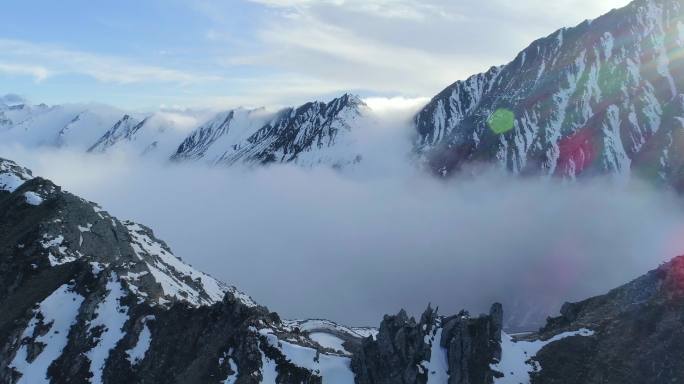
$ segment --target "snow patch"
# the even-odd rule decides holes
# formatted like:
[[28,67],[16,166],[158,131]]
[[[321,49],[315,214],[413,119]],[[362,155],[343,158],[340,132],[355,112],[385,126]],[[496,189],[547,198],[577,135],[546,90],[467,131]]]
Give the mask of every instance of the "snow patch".
[[502,357],[501,361],[491,366],[492,369],[503,373],[503,377],[494,379],[495,384],[530,384],[530,374],[540,369],[536,363],[530,360],[545,346],[552,343],[569,337],[580,336],[588,337],[594,335],[593,331],[584,328],[577,331],[561,333],[546,341],[539,340],[531,341],[516,341],[508,334],[502,333]]
[[278,349],[292,364],[304,368],[321,377],[323,382],[333,384],[354,383],[354,375],[351,369],[351,359],[348,357],[324,354],[315,349],[293,344],[279,339],[274,335],[270,329],[263,329],[258,332],[266,337],[268,344],[273,347]]
[[122,329],[128,318],[128,308],[120,303],[120,300],[126,296],[125,292],[115,273],[112,272],[106,286],[107,294],[103,301],[98,304],[95,312],[96,318],[91,321],[88,328],[89,334],[92,334],[96,328],[101,327],[102,331],[98,338],[95,339],[96,345],[85,354],[91,360],[90,370],[93,375],[91,383],[102,384],[102,376],[105,363],[111,351],[124,336]]
[[146,353],[149,348],[151,341],[151,332],[147,324],[148,321],[152,321],[156,318],[153,316],[147,316],[143,321],[144,323],[143,328],[140,333],[136,344],[134,347],[126,351],[127,358],[132,365],[136,365],[144,358]]
[[[238,367],[234,360],[230,355],[232,355],[233,350],[232,347],[228,354],[229,355],[228,360],[228,362],[230,369],[233,373],[234,374],[230,374],[224,382],[224,384],[235,384],[239,375]],[[220,364],[222,364],[224,359],[220,359]],[[263,359],[262,357],[262,361],[263,363]],[[261,381],[264,382],[266,381]]]
[[34,342],[44,344],[44,349],[32,362],[28,362],[28,349],[26,343],[22,344],[9,366],[17,371],[22,375],[16,384],[48,383],[47,372],[49,366],[60,356],[68,341],[69,330],[76,322],[77,315],[84,298],[71,290],[68,285],[63,285],[44,300],[40,304],[29,324],[22,334],[21,339],[26,340],[33,337],[38,325],[48,326],[48,331],[36,337]]
[[261,356],[261,361],[262,365],[261,370],[262,377],[261,384],[276,384],[276,380],[278,375],[277,370],[277,366],[275,361],[270,359],[261,351],[262,358]]
[[344,341],[341,339],[331,334],[322,332],[315,332],[310,334],[309,333],[309,338],[319,344],[320,346],[331,349],[340,353],[349,354],[349,352],[345,349],[343,345]]
[[43,198],[35,192],[30,191],[24,193],[24,196],[27,204],[38,206],[42,204],[43,202]]
[[11,193],[15,191],[18,187],[22,185],[25,181],[20,178],[16,175],[12,173],[0,173],[0,190],[6,191]]
[[431,346],[430,361],[421,363],[421,364],[428,372],[428,379],[427,384],[443,384],[448,382],[449,376],[448,370],[449,372],[447,353],[446,348],[442,347],[440,344],[443,328],[439,327],[429,339],[429,343]]
[[29,171],[24,168],[22,168],[10,161],[5,161],[0,159],[0,190],[12,193],[13,192],[27,181],[33,178]]

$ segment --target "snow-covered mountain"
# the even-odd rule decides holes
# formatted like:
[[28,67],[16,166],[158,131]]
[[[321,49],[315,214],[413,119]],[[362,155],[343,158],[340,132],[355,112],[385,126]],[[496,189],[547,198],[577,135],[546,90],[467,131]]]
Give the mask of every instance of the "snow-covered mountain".
[[262,111],[233,110],[219,115],[215,119],[200,127],[183,142],[173,156],[173,160],[201,159],[210,163],[230,165],[238,163],[257,164],[282,163],[292,163],[307,167],[322,165],[342,167],[361,161],[362,157],[355,139],[356,130],[363,129],[362,123],[369,110],[365,103],[355,96],[346,94],[327,103],[319,102],[311,102],[296,108],[286,108],[269,117]]
[[101,137],[87,150],[90,152],[104,152],[123,141],[132,141],[136,134],[143,126],[147,122],[147,118],[140,121],[126,114],[118,121]]
[[[101,136],[93,145],[88,148],[88,152],[101,153],[113,150],[126,151],[135,155],[152,156],[161,160],[167,160],[170,155],[187,133],[185,129],[177,123],[173,117],[163,113],[156,113],[139,118],[126,114]],[[191,121],[194,117],[186,115]]]
[[30,147],[63,147],[95,153],[101,153],[116,150],[144,156],[153,156],[163,161],[199,161],[212,165],[291,163],[306,167],[321,165],[339,167],[357,163],[363,158],[356,140],[370,110],[358,97],[346,94],[327,103],[316,101],[294,108],[286,108],[274,113],[262,108],[249,110],[242,108],[221,112],[206,119],[206,112],[198,113],[191,111],[170,113],[162,111],[145,115],[129,113],[103,106],[83,105],[48,106],[44,105],[32,106],[26,103],[8,105],[0,102],[0,139],[5,143],[15,143]]
[[183,141],[172,156],[172,160],[181,161],[200,160],[214,165],[220,157],[242,143],[262,126],[272,115],[262,109],[252,110],[236,109],[220,113],[196,129],[187,137]]
[[534,42],[508,64],[454,83],[436,96],[415,118],[419,138],[415,150],[430,168],[441,175],[457,171],[465,165],[481,162],[497,165],[514,173],[552,175],[574,178],[606,173],[624,179],[635,173],[662,183],[680,186],[683,162],[680,139],[684,118],[684,56],[684,4],[679,0],[637,0],[627,6],[572,28],[565,28]]
[[85,151],[90,146],[110,127],[120,118],[122,112],[114,108],[100,105],[68,105],[48,106],[44,104],[34,105],[22,101],[22,103],[6,104],[0,102],[0,141],[4,144],[19,144],[28,148],[43,147],[62,147]]
[[[684,56],[684,5],[678,0],[637,0],[627,6],[572,28],[565,28],[534,42],[509,63],[454,83],[432,99],[415,117],[416,137],[414,148],[420,162],[439,175],[446,175],[471,164],[492,164],[517,174],[581,178],[598,175],[609,175],[625,181],[634,175],[684,191],[684,137]],[[100,106],[31,106],[14,98],[0,102],[0,140],[7,143],[17,142],[30,146],[63,146],[98,152],[118,149],[146,155],[152,153],[161,160],[198,161],[213,165],[291,163],[307,167],[319,165],[343,167],[361,162],[365,155],[358,145],[358,135],[375,122],[367,120],[370,110],[358,97],[346,94],[327,103],[317,101],[271,113],[263,109],[232,109],[210,117],[179,113],[192,121],[177,125],[175,119],[159,112],[142,116]]]
[[111,126],[120,114],[120,112],[116,110],[105,108],[95,108],[92,106],[86,106],[75,111],[70,108],[64,108],[64,114],[68,114],[77,113],[69,122],[62,126],[57,133],[57,137],[55,141],[56,146],[62,148],[70,148],[80,150],[89,148],[99,137],[102,133],[102,129]]
[[219,159],[218,163],[232,164],[239,161],[243,162],[267,164],[272,163],[293,163],[305,166],[323,164],[335,167],[342,167],[359,162],[363,158],[355,141],[354,130],[363,129],[363,118],[370,110],[357,96],[346,94],[327,103],[317,102],[308,103],[297,108],[289,108],[279,112],[276,117],[240,144],[228,151]]
[[175,152],[178,145],[195,126],[205,118],[206,112],[160,110],[151,114],[128,113],[108,106],[89,104],[72,104],[49,106],[42,104],[34,106],[24,102],[19,104],[10,104],[0,103],[0,141],[4,144],[18,144],[28,148],[44,147],[53,148],[66,148],[77,151],[99,153],[115,150],[128,152],[137,155],[153,156],[165,161]]
[[0,381],[6,383],[211,383],[452,384],[559,383],[654,384],[675,382],[684,376],[684,365],[680,357],[684,350],[684,257],[679,257],[649,273],[602,296],[563,306],[560,317],[550,319],[539,332],[513,336],[503,332],[503,306],[494,303],[489,313],[475,318],[464,312],[446,317],[429,307],[417,322],[403,311],[384,318],[378,329],[350,328],[325,320],[284,320],[240,291],[192,268],[173,255],[167,245],[144,226],[113,217],[96,205],[66,192],[11,161],[0,159],[0,312]]

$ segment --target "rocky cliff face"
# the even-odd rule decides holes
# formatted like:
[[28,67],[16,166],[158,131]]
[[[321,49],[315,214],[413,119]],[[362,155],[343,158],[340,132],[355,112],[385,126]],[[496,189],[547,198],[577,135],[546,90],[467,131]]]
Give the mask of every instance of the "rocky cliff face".
[[533,43],[508,64],[454,83],[435,97],[415,118],[419,138],[416,143],[416,153],[433,171],[445,175],[476,163],[494,164],[515,173],[550,175],[574,178],[605,174],[625,179],[636,173],[660,183],[679,185],[682,162],[679,155],[679,132],[682,128],[681,100],[684,89],[684,61],[679,53],[684,47],[684,5],[679,0],[637,0],[626,7],[572,28],[562,29]]
[[679,357],[684,351],[684,257],[680,256],[639,278],[606,294],[577,303],[568,303],[563,306],[560,317],[551,319],[539,333],[544,337],[579,328],[592,329],[593,337],[571,338],[546,346],[535,358],[541,369],[532,375],[532,383],[664,383],[681,381],[684,377],[684,364]]
[[356,384],[389,383],[446,383],[450,384],[481,383],[491,383],[499,373],[492,369],[492,363],[501,359],[502,307],[497,304],[492,307],[489,315],[473,318],[466,312],[450,317],[439,317],[436,310],[428,308],[417,323],[403,311],[395,316],[385,316],[375,339],[365,339],[352,361],[352,366],[357,375]]

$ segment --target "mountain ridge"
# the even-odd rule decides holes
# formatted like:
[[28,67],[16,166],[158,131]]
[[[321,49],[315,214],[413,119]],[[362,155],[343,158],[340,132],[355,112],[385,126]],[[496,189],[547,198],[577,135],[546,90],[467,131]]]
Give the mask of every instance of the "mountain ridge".
[[666,112],[684,88],[681,59],[677,53],[684,45],[681,35],[682,21],[682,4],[675,0],[637,0],[626,6],[572,28],[564,28],[534,42],[507,64],[455,83],[438,94],[415,118],[418,135],[414,148],[422,162],[435,173],[444,175],[457,172],[466,165],[480,163],[492,164],[513,173],[576,178],[605,174],[624,179],[636,174],[666,185],[675,186],[681,184],[677,178],[681,167],[678,150],[671,150],[672,140],[651,140],[660,135],[671,135],[679,130],[678,115],[669,118]]
[[[144,114],[123,112],[113,108],[97,108],[77,105],[64,107],[32,106],[28,104],[7,105],[0,104],[0,135],[9,143],[21,143],[31,148],[35,146],[44,147],[69,148],[89,153],[103,153],[119,149],[143,156],[152,153],[160,160],[177,162],[198,161],[211,165],[294,163],[304,167],[322,166],[341,167],[357,163],[362,159],[354,131],[362,129],[360,119],[371,110],[359,97],[349,94],[344,94],[327,102],[316,101],[271,112],[264,108],[250,109],[238,108],[220,112],[208,117],[195,117],[193,113],[177,112],[177,117],[168,117],[163,113]],[[194,129],[188,132],[178,128],[176,120],[193,119],[201,124],[192,124]]]

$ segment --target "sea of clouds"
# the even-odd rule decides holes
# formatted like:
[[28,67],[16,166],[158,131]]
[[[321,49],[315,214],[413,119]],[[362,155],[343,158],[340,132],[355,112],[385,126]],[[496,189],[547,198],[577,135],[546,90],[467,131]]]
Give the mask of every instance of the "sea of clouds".
[[242,289],[259,302],[289,318],[327,318],[352,325],[378,325],[384,313],[394,313],[403,307],[416,316],[430,303],[437,306],[446,315],[465,308],[477,313],[486,311],[492,302],[501,301],[518,322],[532,324],[557,311],[563,302],[602,293],[648,271],[684,250],[684,217],[680,197],[636,183],[616,185],[604,180],[569,183],[554,180],[518,179],[491,171],[474,178],[437,179],[413,166],[410,156],[410,127],[405,123],[410,113],[398,113],[395,107],[382,108],[382,100],[376,100],[375,109],[382,123],[370,126],[360,140],[368,155],[360,168],[342,172],[324,168],[304,169],[292,166],[214,168],[201,163],[175,164],[156,161],[125,153],[93,155],[64,150],[27,148],[5,143],[0,146],[0,157],[12,159],[74,193],[97,202],[116,216],[147,224],[188,263]]

